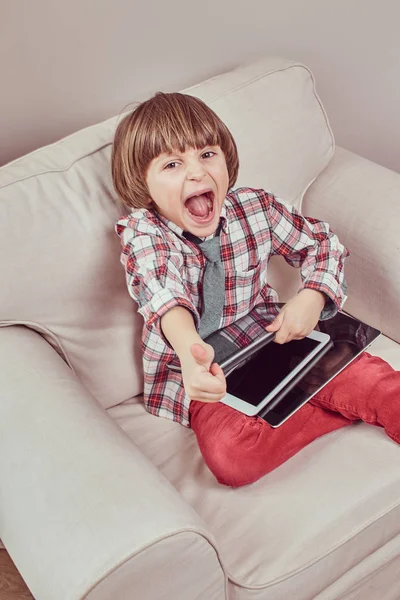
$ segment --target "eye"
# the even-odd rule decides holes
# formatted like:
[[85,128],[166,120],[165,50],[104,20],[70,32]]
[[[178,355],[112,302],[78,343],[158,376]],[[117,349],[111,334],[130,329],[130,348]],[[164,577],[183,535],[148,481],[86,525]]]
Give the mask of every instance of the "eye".
[[179,164],[175,161],[173,161],[171,162],[166,165],[165,165],[164,169],[172,169],[177,168],[175,167]]
[[202,154],[202,158],[211,158],[216,155],[216,153],[212,151],[206,151],[206,152]]

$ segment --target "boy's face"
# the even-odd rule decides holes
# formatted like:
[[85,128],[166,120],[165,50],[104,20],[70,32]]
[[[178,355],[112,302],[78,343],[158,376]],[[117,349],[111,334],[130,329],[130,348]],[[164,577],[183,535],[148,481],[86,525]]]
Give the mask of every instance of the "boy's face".
[[147,171],[146,180],[150,195],[159,213],[179,226],[184,230],[190,232],[199,237],[206,237],[215,232],[218,226],[221,210],[229,186],[229,176],[224,154],[219,146],[211,146],[201,149],[187,148],[185,152],[164,153],[153,159]]

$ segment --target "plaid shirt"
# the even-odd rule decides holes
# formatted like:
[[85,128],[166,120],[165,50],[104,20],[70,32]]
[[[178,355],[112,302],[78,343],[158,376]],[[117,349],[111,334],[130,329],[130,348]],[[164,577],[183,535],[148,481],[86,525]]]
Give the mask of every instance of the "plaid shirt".
[[[346,300],[343,270],[343,263],[348,252],[324,222],[300,215],[294,208],[262,190],[240,188],[227,194],[221,213],[222,227],[220,236],[221,256],[225,271],[226,300],[220,324],[238,345],[245,345],[264,328],[279,312],[277,293],[267,284],[269,259],[274,255],[282,255],[290,265],[301,268],[302,287],[322,291],[328,298],[321,318],[331,318]],[[184,237],[182,229],[156,212],[140,209],[119,220],[115,228],[122,241],[121,261],[125,268],[128,290],[144,320],[142,344],[144,373],[144,400],[147,410],[156,415],[169,418],[189,427],[189,399],[184,390],[181,374],[169,370],[166,364],[177,361],[177,356],[164,337],[160,325],[160,317],[177,304],[191,311],[197,328],[202,311],[202,279],[205,267],[205,259],[198,246]]]

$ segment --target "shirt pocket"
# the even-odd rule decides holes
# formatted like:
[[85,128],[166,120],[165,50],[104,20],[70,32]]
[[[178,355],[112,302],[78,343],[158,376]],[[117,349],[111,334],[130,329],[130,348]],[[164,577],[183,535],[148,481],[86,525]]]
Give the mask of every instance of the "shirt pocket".
[[261,290],[266,285],[267,273],[268,256],[266,255],[259,258],[258,263],[246,270],[233,269],[231,270],[227,269],[225,281],[226,295],[226,300],[224,308],[224,317],[226,320],[224,326],[248,314],[254,307],[258,303]]

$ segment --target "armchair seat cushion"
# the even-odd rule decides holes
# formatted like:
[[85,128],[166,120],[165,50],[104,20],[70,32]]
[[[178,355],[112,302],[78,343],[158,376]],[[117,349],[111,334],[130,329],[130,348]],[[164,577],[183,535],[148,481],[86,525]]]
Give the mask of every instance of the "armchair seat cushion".
[[[135,441],[142,451],[164,474],[205,521],[217,542],[222,562],[229,576],[232,598],[243,600],[262,600],[267,590],[270,600],[292,598],[296,600],[354,598],[375,598],[369,590],[368,577],[381,570],[386,579],[393,576],[393,587],[396,581],[394,556],[399,551],[392,539],[394,534],[400,536],[400,472],[398,466],[398,448],[380,428],[357,424],[320,438],[278,469],[253,485],[234,490],[218,484],[204,463],[193,432],[166,420],[154,417],[146,412],[140,397],[136,397],[107,411]],[[384,358],[396,368],[400,368],[400,347],[394,342],[382,336],[370,350]],[[348,589],[354,589],[354,596],[348,595]]]

